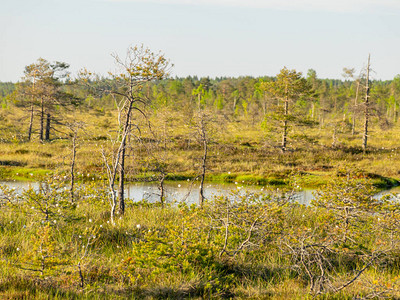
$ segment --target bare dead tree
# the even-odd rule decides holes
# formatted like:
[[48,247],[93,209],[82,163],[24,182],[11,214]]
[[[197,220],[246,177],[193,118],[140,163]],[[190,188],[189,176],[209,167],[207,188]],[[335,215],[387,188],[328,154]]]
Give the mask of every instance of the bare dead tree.
[[370,103],[369,101],[370,95],[369,97],[370,89],[369,83],[370,65],[370,54],[368,57],[368,61],[366,71],[366,84],[365,89],[364,116],[365,117],[364,124],[363,140],[362,145],[363,152],[366,153],[367,147],[368,135],[369,115],[370,117],[369,107]]
[[71,132],[72,146],[72,153],[70,169],[70,199],[71,203],[74,203],[75,201],[74,189],[75,183],[75,166],[76,162],[77,142],[79,129],[80,130],[84,128],[84,124],[81,122],[76,122],[68,123],[66,125]]
[[208,139],[206,126],[205,119],[205,115],[202,113],[200,113],[200,120],[199,129],[200,137],[203,147],[203,154],[201,164],[201,173],[200,178],[201,182],[200,183],[199,198],[200,206],[203,206],[204,200],[205,199],[204,192],[204,183],[205,179],[206,169],[208,150]]
[[200,178],[199,197],[199,204],[202,208],[205,199],[204,190],[205,178],[207,170],[207,166],[209,157],[209,146],[210,140],[212,133],[211,134],[212,128],[212,121],[211,115],[207,112],[203,110],[199,110],[197,114],[194,117],[192,121],[192,126],[195,132],[196,138],[201,146],[202,150],[202,155],[200,159],[200,167],[199,174],[197,178]]

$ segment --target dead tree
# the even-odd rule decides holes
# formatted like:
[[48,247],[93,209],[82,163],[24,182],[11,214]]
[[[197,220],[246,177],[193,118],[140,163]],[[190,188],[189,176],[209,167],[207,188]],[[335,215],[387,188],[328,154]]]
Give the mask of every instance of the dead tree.
[[200,177],[201,183],[200,181],[199,199],[200,205],[203,206],[204,200],[205,199],[204,192],[204,184],[206,171],[206,167],[208,151],[208,139],[206,126],[205,119],[205,115],[202,113],[200,113],[200,121],[199,128],[200,138],[202,143],[203,149],[203,153],[201,165],[201,173]]
[[84,125],[82,122],[75,122],[71,123],[67,123],[66,125],[69,129],[71,132],[72,148],[72,152],[70,170],[70,199],[71,203],[74,203],[75,201],[74,186],[75,188],[75,173],[76,157],[77,147],[78,133],[80,129],[83,129]]
[[366,83],[365,90],[364,117],[365,117],[364,124],[364,129],[362,147],[364,154],[366,153],[367,147],[368,135],[369,115],[370,115],[369,108],[370,103],[369,100],[369,95],[370,91],[369,82],[370,62],[370,56],[369,54],[366,72]]
[[209,157],[209,145],[213,129],[213,121],[210,113],[203,110],[200,110],[195,117],[192,125],[194,129],[198,143],[201,145],[202,153],[200,160],[200,167],[199,174],[197,178],[200,178],[199,197],[199,204],[202,208],[205,199],[204,190],[205,178],[208,167],[207,168]]

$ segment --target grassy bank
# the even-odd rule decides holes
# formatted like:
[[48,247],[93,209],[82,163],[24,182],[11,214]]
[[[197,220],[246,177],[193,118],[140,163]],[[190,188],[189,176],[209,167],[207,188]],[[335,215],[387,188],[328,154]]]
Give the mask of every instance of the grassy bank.
[[[300,172],[296,173],[290,172],[275,173],[265,176],[249,174],[231,173],[231,172],[219,174],[214,173],[206,175],[206,181],[211,183],[235,183],[245,185],[288,187],[295,184],[302,188],[314,189],[324,186],[333,180],[337,174],[337,170],[333,172]],[[0,166],[0,180],[7,181],[44,181],[49,175],[54,173],[54,171],[47,169],[24,167]],[[375,187],[381,190],[398,186],[400,184],[397,179],[369,173],[361,172],[360,177],[371,179]],[[78,171],[74,178],[79,182],[96,181],[102,181],[107,180],[102,173],[82,173]],[[188,172],[182,173],[168,173],[164,179],[168,181],[191,181],[196,179],[198,175]],[[133,175],[128,178],[128,182],[157,182],[159,174],[151,172],[138,175]],[[69,178],[68,170],[56,173]]]
[[[115,219],[115,226],[110,220],[107,191],[95,183],[76,189],[75,203],[69,203],[69,192],[62,190],[63,182],[49,182],[49,188],[38,193],[27,192],[22,196],[6,190],[7,197],[2,199],[0,214],[0,299],[34,298],[39,299],[97,299],[110,298],[117,299],[136,298],[158,299],[249,298],[289,299],[349,299],[375,296],[399,297],[400,283],[398,241],[398,204],[373,200],[372,183],[350,178],[337,178],[336,183],[319,192],[319,201],[308,207],[287,201],[284,195],[263,197],[236,194],[231,201],[224,197],[215,198],[202,208],[183,205],[162,207],[157,204],[142,203],[128,204],[124,217]],[[340,210],[336,211],[332,204],[340,205],[334,198],[344,192],[344,186],[351,191],[349,195],[355,209],[349,227],[342,222]],[[372,205],[364,206],[366,198]],[[227,211],[230,221],[226,223]]]

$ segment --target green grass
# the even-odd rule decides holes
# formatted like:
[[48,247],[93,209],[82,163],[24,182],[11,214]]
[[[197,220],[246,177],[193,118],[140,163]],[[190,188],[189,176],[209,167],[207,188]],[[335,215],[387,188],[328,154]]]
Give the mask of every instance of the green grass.
[[[381,130],[376,120],[372,122],[367,154],[361,153],[361,132],[352,137],[350,130],[344,129],[338,134],[336,146],[332,146],[332,128],[328,126],[317,128],[292,128],[289,135],[289,150],[285,153],[280,152],[278,135],[271,135],[262,130],[259,123],[253,123],[242,116],[234,120],[225,122],[222,130],[217,127],[210,131],[209,157],[207,163],[207,180],[218,182],[239,182],[258,185],[282,185],[292,181],[293,176],[300,176],[299,183],[304,188],[321,186],[329,181],[336,171],[346,167],[360,170],[365,174],[376,174],[382,177],[376,179],[376,184],[381,188],[393,186],[400,177],[400,142],[397,138],[400,134],[400,123],[395,123],[389,129]],[[16,121],[23,117],[23,111],[15,108],[15,115],[9,117],[7,125],[2,130],[3,141],[0,145],[0,177],[4,180],[15,180],[40,179],[47,171],[55,171],[68,174],[71,157],[71,142],[61,133],[53,134],[50,142],[40,143],[35,135],[32,142],[24,142],[23,135],[27,125]],[[154,139],[145,126],[142,127],[142,143],[131,141],[126,164],[127,180],[148,181],[157,176],[154,166],[154,158],[158,158],[166,168],[168,180],[183,180],[195,178],[200,173],[200,160],[202,156],[202,149],[189,127],[185,123],[175,122],[168,131],[167,148],[165,152],[154,146]],[[86,131],[79,134],[76,169],[82,174],[95,174],[95,179],[105,179],[105,168],[100,149],[104,148],[109,154],[111,145],[107,137],[113,135],[116,124],[115,112],[99,113],[90,110],[86,112],[75,112],[74,119],[85,121]],[[159,121],[156,116],[152,121],[155,131]],[[291,139],[291,136],[307,136],[307,139]],[[21,135],[15,135],[16,130]]]
[[[369,295],[375,288],[393,297],[398,297],[400,252],[390,247],[391,232],[385,231],[381,219],[385,209],[359,214],[360,222],[348,230],[353,240],[343,243],[338,237],[341,233],[337,228],[341,224],[327,209],[288,203],[284,205],[274,200],[261,200],[257,197],[235,194],[230,213],[230,229],[224,254],[225,228],[221,225],[226,217],[226,200],[222,196],[206,203],[203,209],[181,205],[163,207],[159,205],[144,202],[127,205],[125,215],[121,218],[117,215],[115,225],[111,225],[107,191],[95,183],[78,192],[75,205],[68,204],[68,194],[61,189],[53,190],[50,197],[36,198],[35,194],[25,194],[22,202],[2,206],[0,212],[0,299],[106,299],[110,297],[117,299],[183,299],[221,298],[284,299],[347,299]],[[332,284],[337,287],[354,275],[355,270],[363,267],[369,254],[382,250],[385,254],[375,263],[353,284],[339,293],[329,290],[323,292],[319,296],[309,292],[311,283],[305,272],[293,267],[296,256],[291,255],[289,249],[295,249],[302,243],[325,244],[335,253],[327,258],[332,267],[326,266]],[[250,237],[250,243],[233,256],[233,251],[248,238],[248,230],[255,219],[257,228]],[[43,250],[49,256],[42,274],[32,269],[40,270]],[[52,212],[47,220],[38,203],[47,203],[47,209]],[[84,283],[81,288],[77,264],[81,261]],[[385,222],[397,217],[387,215]],[[327,238],[336,239],[334,243],[329,243]],[[348,186],[358,184],[359,178]]]

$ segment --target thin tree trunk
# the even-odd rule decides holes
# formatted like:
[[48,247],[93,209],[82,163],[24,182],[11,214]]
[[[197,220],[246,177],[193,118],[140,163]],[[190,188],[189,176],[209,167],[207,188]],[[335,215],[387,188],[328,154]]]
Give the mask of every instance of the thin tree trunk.
[[111,194],[111,207],[110,214],[111,224],[115,226],[115,222],[114,220],[117,204],[117,196],[115,188],[115,183],[117,171],[119,164],[121,154],[122,146],[126,138],[127,132],[123,132],[122,139],[122,141],[120,145],[116,154],[116,157],[112,164],[111,168],[109,164],[103,148],[102,153],[102,154],[105,165],[107,171],[107,175],[109,183],[109,187]]
[[50,140],[50,135],[51,121],[51,117],[50,113],[47,113],[46,120],[46,127],[45,136],[45,140],[48,141]]
[[287,138],[288,122],[287,118],[288,114],[288,97],[286,96],[284,103],[284,118],[283,125],[282,142],[282,152],[285,152],[287,149]]
[[40,141],[43,141],[44,125],[44,101],[42,96],[41,99],[41,106],[40,123],[40,130],[39,134],[40,138]]
[[370,61],[370,54],[368,57],[367,71],[366,78],[366,85],[365,104],[365,113],[364,130],[362,148],[363,148],[363,152],[366,153],[367,147],[368,136],[369,110],[369,91],[370,93],[369,85],[369,81]]
[[119,186],[118,190],[119,208],[119,214],[123,216],[125,209],[124,192],[124,188],[125,168],[124,170],[125,162],[126,144],[126,140],[125,140],[123,145],[120,159],[121,159],[120,163],[119,174]]
[[119,207],[119,215],[123,215],[125,211],[124,190],[125,168],[125,161],[126,151],[127,137],[129,133],[130,127],[130,121],[133,104],[133,101],[129,100],[131,102],[129,102],[127,111],[125,121],[123,128],[123,134],[125,137],[121,142],[121,152],[119,166],[119,187],[118,191]]
[[199,91],[198,96],[198,102],[199,110],[201,110],[201,94]]
[[34,113],[34,109],[33,104],[31,104],[30,113],[30,119],[28,133],[28,141],[31,141],[32,131],[33,125]]
[[160,202],[162,207],[164,208],[165,202],[165,189],[164,187],[165,175],[163,172],[161,175],[160,183],[159,181],[160,198]]
[[71,178],[70,187],[70,191],[71,203],[74,203],[74,181],[75,177],[74,176],[74,172],[76,156],[76,142],[77,134],[75,131],[74,134],[72,141],[73,142],[72,149],[72,157],[70,173]]
[[199,197],[199,203],[201,207],[203,207],[204,199],[205,199],[204,192],[204,185],[206,170],[206,165],[208,150],[207,135],[205,126],[203,117],[205,116],[201,115],[201,133],[203,145],[203,153],[201,171],[202,169],[200,186]]

